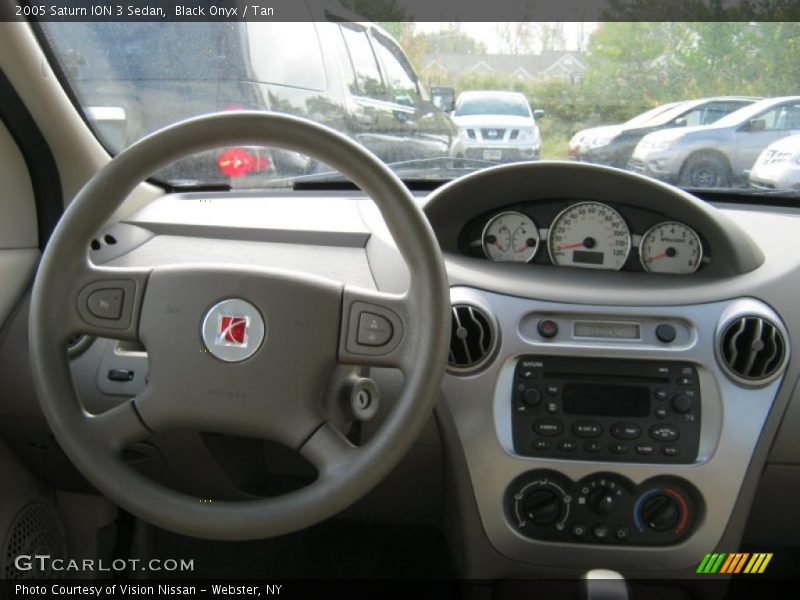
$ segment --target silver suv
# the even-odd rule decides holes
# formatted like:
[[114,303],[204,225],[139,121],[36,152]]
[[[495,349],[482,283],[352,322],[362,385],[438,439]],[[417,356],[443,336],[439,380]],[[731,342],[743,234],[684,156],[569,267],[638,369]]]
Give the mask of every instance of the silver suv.
[[725,187],[745,182],[749,172],[760,153],[771,143],[783,137],[800,132],[800,95],[761,100],[724,117],[712,125],[667,129],[652,133],[644,137],[636,147],[628,166],[631,170],[686,187],[703,188]]

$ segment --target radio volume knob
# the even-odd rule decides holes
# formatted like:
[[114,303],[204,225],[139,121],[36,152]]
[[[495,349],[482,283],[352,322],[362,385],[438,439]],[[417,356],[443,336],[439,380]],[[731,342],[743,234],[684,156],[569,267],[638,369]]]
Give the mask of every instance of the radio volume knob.
[[692,408],[692,400],[688,397],[684,395],[676,395],[672,400],[671,404],[674,411],[679,414],[684,414],[690,412]]
[[522,501],[522,508],[525,516],[537,525],[548,525],[557,520],[561,513],[562,507],[561,500],[555,492],[548,489],[537,489],[528,493]]
[[534,388],[528,388],[523,392],[522,397],[523,402],[530,407],[534,407],[538,406],[541,401],[541,395],[538,389]]

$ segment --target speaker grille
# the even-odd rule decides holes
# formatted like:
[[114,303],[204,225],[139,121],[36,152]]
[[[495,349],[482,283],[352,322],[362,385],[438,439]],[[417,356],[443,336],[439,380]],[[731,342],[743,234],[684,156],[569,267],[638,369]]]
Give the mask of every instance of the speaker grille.
[[19,555],[28,555],[32,557],[38,555],[48,555],[52,558],[63,558],[65,554],[65,543],[58,517],[48,505],[42,502],[36,502],[24,506],[12,520],[6,540],[2,557],[2,576],[7,580],[26,580],[52,577],[53,573],[48,565],[45,570],[41,570],[37,562],[33,563],[34,568],[27,570],[18,569],[15,562]]
[[451,315],[452,320],[450,349],[448,365],[451,370],[462,372],[475,370],[479,368],[490,358],[496,343],[496,332],[493,320],[482,310],[470,305],[462,304],[452,306]]
[[786,356],[786,342],[780,330],[769,320],[756,316],[748,316],[736,319],[727,325],[720,339],[720,355],[723,366],[734,378],[751,385],[767,383],[775,378],[783,368]]

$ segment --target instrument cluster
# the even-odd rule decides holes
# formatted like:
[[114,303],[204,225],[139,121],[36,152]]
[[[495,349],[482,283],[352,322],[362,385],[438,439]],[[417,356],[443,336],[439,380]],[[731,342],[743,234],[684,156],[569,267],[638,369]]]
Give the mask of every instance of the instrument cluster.
[[616,207],[596,201],[579,201],[570,203],[537,203],[485,216],[468,225],[462,237],[466,252],[474,256],[483,256],[493,261],[553,264],[557,266],[607,270],[641,270],[652,273],[689,274],[696,272],[709,258],[700,235],[689,225],[634,207]]

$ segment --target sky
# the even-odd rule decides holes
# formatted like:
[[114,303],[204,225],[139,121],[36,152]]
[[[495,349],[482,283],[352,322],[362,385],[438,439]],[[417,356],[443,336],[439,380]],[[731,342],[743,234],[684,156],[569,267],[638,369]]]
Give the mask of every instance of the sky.
[[[502,51],[497,33],[497,23],[483,22],[463,22],[459,24],[462,31],[477,40],[485,44],[489,53],[498,53]],[[585,23],[563,22],[563,29],[565,33],[567,50],[574,50],[578,48],[580,25],[584,26],[584,34],[588,35],[597,27],[598,23]],[[427,33],[439,31],[450,27],[452,23],[434,22],[416,22],[416,27],[418,31]]]

